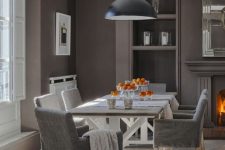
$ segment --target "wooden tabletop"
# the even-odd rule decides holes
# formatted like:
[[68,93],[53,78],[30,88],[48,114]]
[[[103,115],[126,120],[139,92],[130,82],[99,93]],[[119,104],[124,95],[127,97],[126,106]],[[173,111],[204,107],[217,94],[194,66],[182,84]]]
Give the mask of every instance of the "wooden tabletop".
[[108,107],[100,106],[90,106],[88,107],[84,107],[71,109],[70,111],[73,115],[78,116],[157,116],[164,110],[162,109],[164,108],[155,106],[151,107],[134,107],[131,109],[125,109],[122,107],[117,107],[114,109],[108,109]]

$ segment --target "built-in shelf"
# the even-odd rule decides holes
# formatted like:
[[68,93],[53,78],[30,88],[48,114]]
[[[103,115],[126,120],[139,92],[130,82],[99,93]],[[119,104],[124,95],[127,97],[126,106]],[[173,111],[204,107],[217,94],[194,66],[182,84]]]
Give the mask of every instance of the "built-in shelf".
[[157,50],[170,50],[171,51],[176,50],[176,46],[133,46],[133,50],[135,51],[140,50],[152,51]]
[[172,19],[170,20],[174,19],[175,21],[176,17],[176,14],[158,14],[157,17],[157,19]]

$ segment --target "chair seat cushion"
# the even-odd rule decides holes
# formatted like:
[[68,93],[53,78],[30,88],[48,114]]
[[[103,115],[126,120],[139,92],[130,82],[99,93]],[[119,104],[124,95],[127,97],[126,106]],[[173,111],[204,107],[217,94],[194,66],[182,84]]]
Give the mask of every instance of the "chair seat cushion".
[[78,127],[86,125],[86,120],[84,118],[74,117],[73,116],[73,120],[77,128]]

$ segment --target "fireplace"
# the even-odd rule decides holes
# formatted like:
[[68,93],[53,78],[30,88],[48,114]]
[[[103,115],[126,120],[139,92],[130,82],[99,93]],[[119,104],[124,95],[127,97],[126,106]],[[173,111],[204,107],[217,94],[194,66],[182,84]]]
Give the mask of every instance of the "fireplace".
[[203,89],[208,89],[208,99],[209,97],[207,109],[205,117],[206,118],[205,123],[208,127],[218,126],[225,127],[225,61],[186,61],[186,63],[189,69],[193,74],[197,75],[198,80],[197,84],[198,94],[200,94]]
[[217,111],[216,111],[217,113],[217,125],[220,126],[225,126],[225,89],[221,90],[217,95],[217,107],[216,105]]

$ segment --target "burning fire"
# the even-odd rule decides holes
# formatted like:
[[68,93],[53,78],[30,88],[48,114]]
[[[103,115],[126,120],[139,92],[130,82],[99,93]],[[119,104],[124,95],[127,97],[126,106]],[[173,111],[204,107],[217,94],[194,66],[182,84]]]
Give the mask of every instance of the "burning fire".
[[225,90],[221,90],[218,95],[217,98],[217,109],[218,119],[218,123],[220,126],[224,126],[225,124]]

